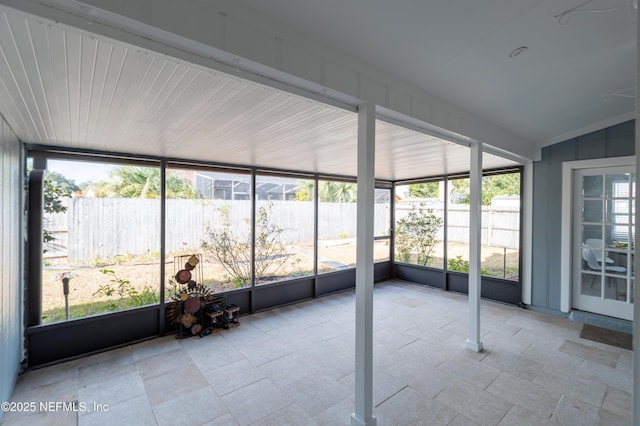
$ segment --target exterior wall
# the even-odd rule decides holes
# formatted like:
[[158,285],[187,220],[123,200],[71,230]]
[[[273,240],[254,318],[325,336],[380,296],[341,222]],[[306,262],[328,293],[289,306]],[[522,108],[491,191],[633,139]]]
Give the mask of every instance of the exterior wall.
[[542,160],[534,163],[533,198],[533,218],[532,301],[533,306],[560,311],[560,266],[562,196],[562,162],[570,161],[634,155],[634,121],[624,123],[553,145],[546,147],[542,150]]
[[[21,227],[22,184],[21,163],[22,154],[21,145],[18,139],[0,115],[0,402],[10,400],[22,359],[22,346],[23,318],[21,285],[22,279],[21,266],[22,262]],[[0,410],[0,422],[4,413]]]

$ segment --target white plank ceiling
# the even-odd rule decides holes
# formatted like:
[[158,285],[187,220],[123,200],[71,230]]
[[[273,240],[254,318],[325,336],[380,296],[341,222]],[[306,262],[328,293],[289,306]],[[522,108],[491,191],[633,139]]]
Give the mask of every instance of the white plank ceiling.
[[[155,156],[336,175],[356,176],[357,117],[355,113],[216,72],[175,59],[5,9],[0,9],[0,112],[23,142],[80,149]],[[466,147],[378,120],[376,142],[376,177],[385,181],[463,172],[469,169],[469,151]],[[489,154],[484,154],[485,168],[512,166],[514,162]]]

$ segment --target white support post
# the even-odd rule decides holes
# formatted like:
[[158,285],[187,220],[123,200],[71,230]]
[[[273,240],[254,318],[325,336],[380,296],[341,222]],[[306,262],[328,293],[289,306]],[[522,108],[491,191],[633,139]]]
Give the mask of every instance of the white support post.
[[476,352],[480,352],[484,349],[480,338],[480,305],[481,283],[480,261],[481,251],[481,215],[482,185],[482,144],[479,142],[471,145],[470,150],[470,225],[469,270],[468,298],[469,304],[469,315],[468,319],[469,333],[466,343],[467,348]]
[[[633,419],[632,424],[636,425],[640,424],[640,299],[640,286],[633,285],[634,307],[633,306],[632,344],[633,349],[632,356],[633,362],[632,375],[632,413]],[[637,40],[636,49],[636,86],[635,151],[636,175],[636,180],[640,173],[640,112],[638,104],[638,96],[640,92],[638,85],[640,82],[640,43],[640,23],[637,18],[640,17],[640,11],[636,8],[636,36]],[[634,271],[640,270],[640,256],[635,255],[634,258]],[[640,203],[636,196],[636,219],[635,223],[639,223],[638,220]]]
[[522,229],[522,263],[521,267],[522,281],[522,302],[527,305],[531,305],[532,291],[532,232],[533,200],[533,163],[528,160],[524,166],[522,178],[524,180],[522,197],[523,197],[521,205],[524,209]]
[[375,104],[368,103],[359,107],[358,116],[358,150],[357,183],[357,219],[356,298],[356,331],[355,354],[355,411],[351,417],[351,426],[376,426],[376,419],[373,415],[373,395],[372,391],[373,361],[373,299],[374,277],[373,249],[374,239],[375,141]]

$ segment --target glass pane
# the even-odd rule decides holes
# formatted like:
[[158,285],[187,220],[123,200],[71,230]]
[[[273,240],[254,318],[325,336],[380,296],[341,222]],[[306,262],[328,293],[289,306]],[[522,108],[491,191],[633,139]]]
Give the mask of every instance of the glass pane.
[[519,272],[520,222],[520,172],[484,177],[482,181],[482,228],[481,269],[482,275],[509,279],[517,281],[519,277]]
[[[190,170],[168,169],[167,180],[184,175],[194,188],[196,194],[194,199],[168,197],[167,202],[166,247],[167,255],[175,264],[176,256],[202,253],[203,259],[194,272],[195,280],[201,279],[203,284],[210,287],[216,292],[245,287],[251,284],[252,265],[251,260],[251,224],[250,175]],[[170,283],[175,282],[175,274],[167,273]],[[183,265],[178,264],[172,268],[180,270]]]
[[321,273],[353,267],[356,262],[356,241],[357,203],[356,184],[344,182],[320,180],[318,184],[319,201],[318,208],[318,271]]
[[603,178],[600,174],[595,176],[583,176],[583,197],[589,197],[602,198],[603,194]]
[[378,240],[374,241],[374,262],[379,262],[388,261],[390,258],[390,254],[389,239],[385,239],[383,240]]
[[429,198],[424,196],[438,196],[440,183],[432,183],[404,185],[396,187],[397,198],[395,215],[396,219],[395,230],[395,237],[396,261],[439,268],[443,267],[443,254],[441,241],[443,237],[443,220],[444,203],[437,198]]
[[583,242],[587,243],[587,240],[592,239],[603,240],[602,231],[602,225],[582,225],[582,234]]
[[383,236],[389,236],[390,224],[390,195],[391,191],[388,189],[375,189],[374,219],[374,236],[378,237]]
[[590,222],[601,223],[603,218],[603,200],[584,200],[583,203],[582,216],[583,214],[582,221],[585,222]]
[[469,179],[458,179],[449,181],[450,197],[450,201],[448,213],[448,235],[447,248],[448,262],[447,269],[453,271],[468,272],[469,264]]
[[314,225],[315,216],[313,198],[315,184],[313,180],[282,177],[263,176],[257,175],[256,180],[256,211],[255,270],[256,284],[267,284],[287,279],[311,275],[314,271],[313,258]]
[[629,174],[607,174],[605,183],[606,191],[606,198],[629,198]]
[[45,249],[43,271],[43,323],[47,323],[158,303],[160,282],[160,169],[101,162],[85,162],[66,160],[49,160],[45,188],[44,229]]
[[602,272],[602,257],[604,253],[602,250],[595,249],[591,247],[587,244],[583,244],[581,249],[582,263],[582,270],[600,273]]
[[627,301],[627,291],[626,278],[618,276],[608,275],[605,276],[604,299]]
[[601,275],[589,273],[581,273],[581,294],[590,296],[599,297],[601,296],[601,282],[602,278]]

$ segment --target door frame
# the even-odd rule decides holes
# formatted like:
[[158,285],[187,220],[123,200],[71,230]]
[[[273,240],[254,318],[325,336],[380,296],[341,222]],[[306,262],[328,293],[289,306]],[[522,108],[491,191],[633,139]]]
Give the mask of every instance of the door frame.
[[560,310],[568,314],[572,308],[572,276],[573,264],[572,253],[573,231],[573,211],[574,203],[573,198],[574,186],[573,177],[574,171],[579,169],[624,166],[630,166],[635,168],[636,161],[635,156],[626,156],[622,157],[617,157],[601,158],[588,160],[568,161],[562,163],[562,202],[561,235],[561,278]]

